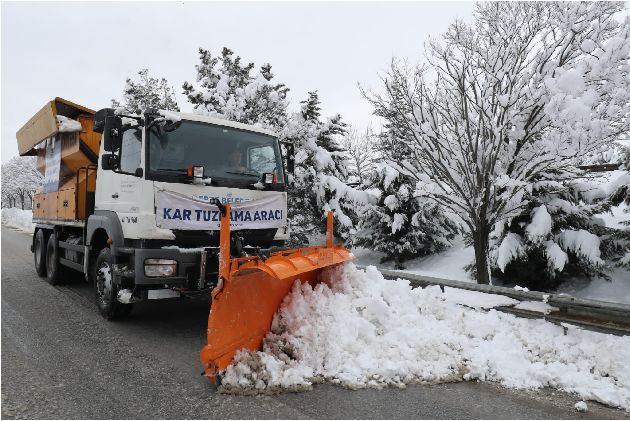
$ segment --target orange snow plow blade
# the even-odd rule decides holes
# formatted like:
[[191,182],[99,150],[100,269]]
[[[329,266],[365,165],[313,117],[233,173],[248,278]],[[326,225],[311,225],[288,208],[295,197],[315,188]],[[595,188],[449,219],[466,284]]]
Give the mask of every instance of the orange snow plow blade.
[[220,241],[221,255],[219,266],[219,284],[212,292],[212,302],[208,324],[208,344],[202,349],[200,357],[206,376],[216,382],[217,375],[228,367],[236,353],[242,349],[257,350],[261,348],[264,336],[269,332],[274,315],[296,280],[317,284],[318,276],[323,269],[343,263],[353,257],[347,249],[340,245],[334,245],[332,239],[332,212],[328,213],[327,236],[326,246],[287,250],[274,253],[264,261],[259,256],[229,259],[229,205],[226,205],[226,216],[221,217],[221,237]]

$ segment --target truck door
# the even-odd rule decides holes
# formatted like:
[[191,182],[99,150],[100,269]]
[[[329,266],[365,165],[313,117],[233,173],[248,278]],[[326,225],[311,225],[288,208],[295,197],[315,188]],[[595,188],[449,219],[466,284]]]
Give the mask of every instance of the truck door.
[[103,171],[104,175],[97,178],[97,209],[117,212],[121,218],[124,214],[137,213],[139,208],[139,200],[142,196],[144,178],[139,176],[142,170],[143,155],[142,140],[142,128],[138,127],[127,128],[123,133],[120,150],[114,152],[119,156],[120,165],[116,171]]

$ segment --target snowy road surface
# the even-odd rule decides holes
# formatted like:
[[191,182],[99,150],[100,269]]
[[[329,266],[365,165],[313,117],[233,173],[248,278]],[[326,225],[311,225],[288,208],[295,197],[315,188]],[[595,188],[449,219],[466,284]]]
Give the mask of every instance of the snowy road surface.
[[35,275],[29,248],[30,236],[2,226],[2,358],[1,415],[5,418],[319,418],[630,418],[628,413],[589,402],[588,412],[579,413],[573,408],[578,399],[574,396],[550,390],[531,392],[507,390],[491,384],[465,382],[426,386],[410,386],[405,389],[388,388],[381,390],[367,389],[354,391],[331,385],[319,385],[309,392],[257,397],[221,395],[202,375],[197,353],[204,343],[208,309],[208,300],[170,301],[138,305],[130,319],[123,323],[104,322],[96,311],[91,287],[79,281],[53,288]]

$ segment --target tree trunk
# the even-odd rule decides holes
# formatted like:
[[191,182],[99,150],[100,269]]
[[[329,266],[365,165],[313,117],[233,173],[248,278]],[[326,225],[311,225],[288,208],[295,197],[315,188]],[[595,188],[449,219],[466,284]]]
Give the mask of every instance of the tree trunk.
[[488,259],[489,237],[490,229],[486,226],[477,227],[477,230],[472,233],[473,237],[475,256],[475,263],[477,283],[480,284],[490,284],[490,279]]

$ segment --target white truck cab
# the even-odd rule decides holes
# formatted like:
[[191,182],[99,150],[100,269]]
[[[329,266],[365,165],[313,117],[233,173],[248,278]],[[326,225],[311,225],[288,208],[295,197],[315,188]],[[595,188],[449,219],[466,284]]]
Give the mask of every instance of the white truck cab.
[[[257,245],[269,246],[275,243],[281,243],[289,237],[286,216],[286,182],[280,148],[276,135],[270,131],[249,125],[186,113],[158,111],[156,118],[164,118],[160,122],[153,124],[149,116],[149,124],[138,124],[145,121],[145,117],[139,117],[135,120],[127,117],[117,117],[124,121],[119,145],[113,151],[106,140],[101,142],[100,161],[116,161],[116,165],[99,165],[97,173],[94,211],[114,211],[122,224],[125,239],[166,240],[176,240],[176,235],[156,212],[156,197],[162,192],[178,193],[192,199],[205,202],[218,200],[222,203],[238,204],[274,197],[280,203],[284,203],[282,223],[271,223],[264,240],[256,241]],[[182,231],[217,230],[208,225],[182,223],[178,230]],[[201,178],[187,173],[191,167],[203,172]],[[264,183],[263,174],[271,174],[271,183]],[[167,131],[162,128],[172,122]],[[174,217],[167,212],[167,217]]]

